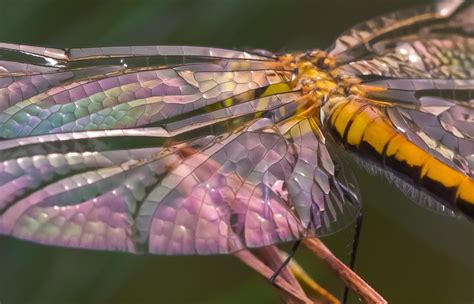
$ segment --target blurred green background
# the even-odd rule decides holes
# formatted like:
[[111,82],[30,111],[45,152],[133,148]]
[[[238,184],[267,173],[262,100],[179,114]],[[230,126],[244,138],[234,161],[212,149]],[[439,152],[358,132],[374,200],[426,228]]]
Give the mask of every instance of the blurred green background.
[[[13,0],[0,2],[0,41],[58,47],[164,44],[203,45],[239,49],[264,48],[276,51],[289,51],[328,46],[341,31],[372,16],[427,1],[381,1],[377,0],[287,1],[261,0],[257,1],[217,0],[183,1],[99,1]],[[0,236],[0,304],[32,303],[273,303],[278,301],[278,297],[270,285],[236,259],[225,256],[182,257],[138,256],[45,247]],[[380,177],[373,177],[354,167],[359,180],[364,202],[365,218],[356,268],[357,272],[392,303],[474,303],[474,225],[463,219],[458,220],[442,217],[417,207]],[[318,260],[302,248],[295,257],[315,279],[339,297],[344,287]],[[343,259],[347,261],[353,228],[323,239]],[[351,296],[350,303],[358,303],[356,297]]]

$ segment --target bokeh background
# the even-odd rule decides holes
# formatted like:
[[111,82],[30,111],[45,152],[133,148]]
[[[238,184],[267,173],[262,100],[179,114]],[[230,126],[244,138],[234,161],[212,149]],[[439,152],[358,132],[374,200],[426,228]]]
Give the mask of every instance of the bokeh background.
[[[325,1],[312,0],[290,1],[260,0],[256,1],[212,0],[123,1],[12,0],[0,2],[0,41],[5,42],[61,47],[164,44],[201,45],[241,49],[264,48],[276,51],[290,51],[329,46],[338,33],[356,23],[381,13],[426,2],[422,1],[339,0]],[[45,247],[0,237],[0,304],[34,303],[274,303],[280,300],[270,285],[236,259],[228,256],[184,257],[136,256],[126,254],[97,252]],[[474,224],[461,220],[446,218],[422,209],[409,201],[382,178],[371,176],[357,168],[353,168],[359,180],[364,203],[365,218],[356,267],[356,271],[392,303],[474,303]],[[306,250],[300,249],[295,257],[315,279],[339,297],[342,293],[343,287],[340,281]],[[343,259],[348,260],[353,228],[323,239]],[[349,303],[358,303],[357,297],[352,296]]]

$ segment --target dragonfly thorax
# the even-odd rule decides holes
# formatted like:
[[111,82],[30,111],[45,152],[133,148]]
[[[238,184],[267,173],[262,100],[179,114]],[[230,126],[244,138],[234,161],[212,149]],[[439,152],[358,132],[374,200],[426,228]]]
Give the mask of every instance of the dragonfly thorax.
[[303,53],[295,54],[286,54],[279,59],[293,71],[291,85],[293,89],[300,89],[304,95],[308,95],[314,102],[317,106],[321,106],[332,97],[336,97],[347,96],[353,94],[360,95],[364,93],[358,85],[361,82],[359,78],[341,74],[339,70],[336,66],[336,61],[333,56],[329,56],[326,52],[319,50],[314,50]]

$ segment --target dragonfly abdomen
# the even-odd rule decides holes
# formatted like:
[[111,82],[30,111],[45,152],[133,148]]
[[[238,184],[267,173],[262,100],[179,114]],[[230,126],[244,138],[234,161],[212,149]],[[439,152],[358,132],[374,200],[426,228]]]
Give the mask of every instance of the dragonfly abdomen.
[[407,139],[404,134],[396,129],[381,110],[368,103],[355,100],[349,100],[339,104],[331,113],[329,119],[329,126],[335,136],[350,150],[354,152],[359,156],[383,168],[392,172],[403,181],[415,186],[425,192],[450,209],[458,210],[474,220],[474,180],[470,177],[449,166]]

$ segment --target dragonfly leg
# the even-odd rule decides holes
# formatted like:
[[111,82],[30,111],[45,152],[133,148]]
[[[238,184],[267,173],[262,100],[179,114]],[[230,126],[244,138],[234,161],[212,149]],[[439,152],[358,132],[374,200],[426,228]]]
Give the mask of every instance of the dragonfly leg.
[[295,242],[288,256],[287,256],[283,262],[269,279],[272,284],[276,284],[275,283],[276,278],[280,275],[281,271],[286,267],[291,260],[295,254],[301,241],[299,240]]
[[[360,211],[357,218],[356,223],[353,242],[352,246],[350,259],[349,264],[350,270],[354,270],[358,246],[361,233],[362,226],[363,220],[363,213],[361,209]],[[344,290],[343,298],[341,303],[345,304],[347,301],[349,290],[350,289],[346,286]]]

